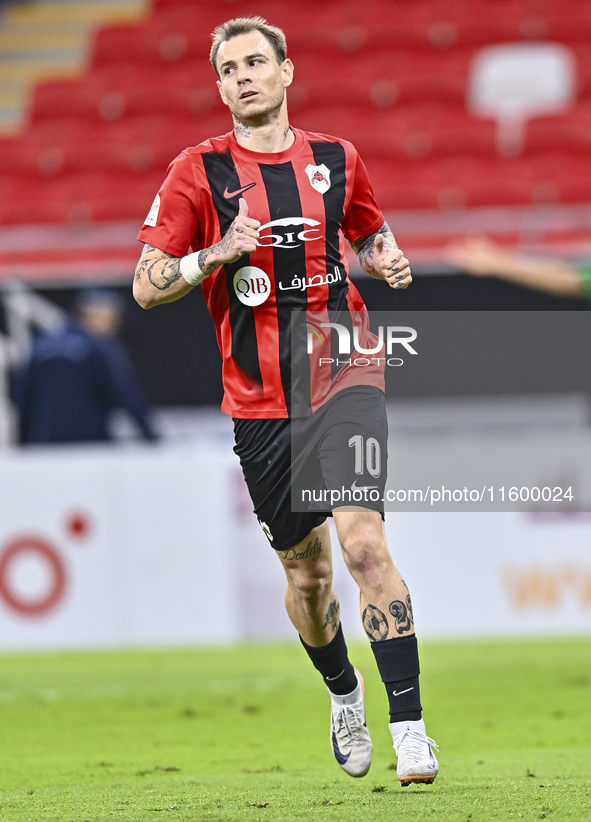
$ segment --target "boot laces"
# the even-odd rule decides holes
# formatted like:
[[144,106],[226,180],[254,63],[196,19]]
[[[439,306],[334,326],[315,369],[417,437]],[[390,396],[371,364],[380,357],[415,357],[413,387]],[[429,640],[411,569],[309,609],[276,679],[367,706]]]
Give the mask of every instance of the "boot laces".
[[425,754],[425,744],[438,751],[438,746],[435,741],[421,732],[416,730],[406,730],[395,739],[394,746],[397,756],[399,756],[399,751],[402,745],[404,745],[404,754],[410,759],[417,762],[421,761]]
[[349,705],[339,706],[338,710],[334,716],[334,731],[339,739],[345,738],[353,740],[360,731],[363,726],[363,718],[361,710]]

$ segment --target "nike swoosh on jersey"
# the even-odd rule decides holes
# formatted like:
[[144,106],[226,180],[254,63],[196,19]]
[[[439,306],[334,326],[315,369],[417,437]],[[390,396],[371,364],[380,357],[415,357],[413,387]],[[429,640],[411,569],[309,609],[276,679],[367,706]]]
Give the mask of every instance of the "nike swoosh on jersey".
[[225,199],[231,199],[245,192],[256,185],[256,182],[253,182],[233,192],[229,192],[227,186],[223,194]]
[[333,731],[332,737],[332,741],[333,751],[336,759],[338,763],[342,765],[346,763],[350,757],[351,753],[345,755],[340,751],[336,737],[335,733]]

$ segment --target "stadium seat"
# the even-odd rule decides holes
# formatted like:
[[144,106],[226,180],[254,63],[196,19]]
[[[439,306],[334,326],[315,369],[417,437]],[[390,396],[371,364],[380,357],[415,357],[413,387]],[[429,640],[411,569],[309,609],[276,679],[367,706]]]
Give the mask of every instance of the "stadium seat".
[[294,57],[295,70],[294,87],[304,98],[301,105],[325,105],[328,98],[345,101],[351,106],[368,103],[378,109],[391,107],[394,103],[411,102],[426,100],[464,100],[469,65],[474,50],[461,50],[441,56],[431,50],[401,48],[394,51],[390,49],[371,50],[348,56],[342,70],[335,71],[334,58],[329,55],[305,53]]
[[118,169],[139,172],[159,169],[162,175],[173,158],[187,147],[195,145],[214,134],[225,133],[229,128],[227,115],[220,117],[180,117],[172,118],[159,114],[123,118],[119,123],[97,125],[90,123],[80,124],[74,140],[63,146],[64,160],[64,169],[71,171],[98,168],[109,170]]
[[183,115],[209,113],[216,108],[221,110],[223,106],[216,88],[214,75],[209,61],[183,61],[182,63],[157,67],[147,64],[117,63],[100,66],[83,80],[46,83],[38,87],[33,102],[32,120],[62,116],[88,117],[101,121],[114,121],[127,115],[169,112],[173,114]]
[[162,183],[163,175],[161,171],[157,171],[140,175],[131,173],[125,174],[120,173],[101,176],[101,184],[93,190],[88,200],[94,220],[100,221],[107,220],[138,220],[138,231]]
[[432,102],[396,106],[377,115],[371,108],[352,110],[345,106],[300,110],[293,118],[294,124],[311,131],[342,136],[351,141],[364,157],[369,156],[385,157],[393,155],[403,159],[420,160],[432,156],[457,153],[461,145],[462,152],[495,154],[495,125],[493,121],[475,118],[469,114],[463,105],[457,104],[453,106],[442,102]]
[[579,101],[571,110],[561,116],[551,116],[535,118],[529,121],[526,132],[525,143],[525,151],[558,150],[583,152],[587,151],[591,153],[591,97]]
[[591,38],[587,41],[574,41],[569,43],[569,47],[574,55],[577,75],[577,85],[579,93],[588,95],[591,94]]
[[54,179],[33,178],[16,175],[3,175],[0,181],[0,220],[1,224],[79,222],[110,220],[138,220],[138,228],[147,212],[162,181],[162,170],[153,173],[139,174],[118,172],[113,174],[106,174],[99,172],[82,172],[60,175]]
[[394,159],[367,158],[367,165],[378,200],[384,209],[410,208],[452,208],[500,205],[540,205],[573,202],[585,202],[589,200],[588,180],[591,173],[591,154],[570,156],[560,152],[545,152],[527,157],[507,158],[488,158],[471,155],[460,155],[404,164]]
[[1,224],[38,223],[58,223],[72,221],[90,221],[94,216],[88,202],[89,193],[101,184],[102,176],[100,172],[91,172],[80,175],[60,175],[55,178],[48,178],[16,175],[2,175],[0,182],[0,220]]
[[190,56],[207,54],[210,46],[209,30],[201,25],[187,25],[177,31],[167,31],[155,22],[149,21],[145,24],[126,28],[121,27],[105,28],[97,33],[94,43],[93,61],[97,65],[126,62],[161,64],[173,63]]

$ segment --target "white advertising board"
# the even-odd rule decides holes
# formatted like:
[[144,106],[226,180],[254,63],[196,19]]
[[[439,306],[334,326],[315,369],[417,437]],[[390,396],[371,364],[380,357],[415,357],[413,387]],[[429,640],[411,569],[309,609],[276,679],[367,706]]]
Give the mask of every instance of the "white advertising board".
[[3,456],[0,466],[0,647],[81,646],[144,643],[227,641],[234,638],[237,622],[236,597],[231,595],[233,578],[227,538],[228,516],[219,516],[215,501],[227,498],[228,454],[203,448],[189,452],[180,449],[87,447],[34,449]]
[[[227,442],[213,438],[211,442],[150,446],[46,448],[4,452],[0,467],[0,649],[218,643],[243,640],[291,638],[295,635],[284,610],[285,583],[282,570],[254,517],[237,462]],[[423,637],[490,636],[591,632],[591,515],[580,512],[558,514],[402,512],[386,514],[386,528],[392,553],[411,589],[418,633]],[[364,636],[358,614],[358,592],[335,549],[335,583],[347,636]],[[458,451],[458,441],[439,445],[451,460]]]

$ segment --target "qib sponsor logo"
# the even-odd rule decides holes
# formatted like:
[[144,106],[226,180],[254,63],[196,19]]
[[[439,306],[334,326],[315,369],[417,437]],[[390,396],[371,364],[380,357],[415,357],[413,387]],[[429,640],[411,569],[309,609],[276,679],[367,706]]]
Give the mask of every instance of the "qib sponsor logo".
[[244,305],[253,306],[259,305],[266,301],[270,294],[271,288],[270,280],[268,276],[262,269],[252,266],[245,266],[238,270],[234,276],[233,285],[235,293],[238,298]]

